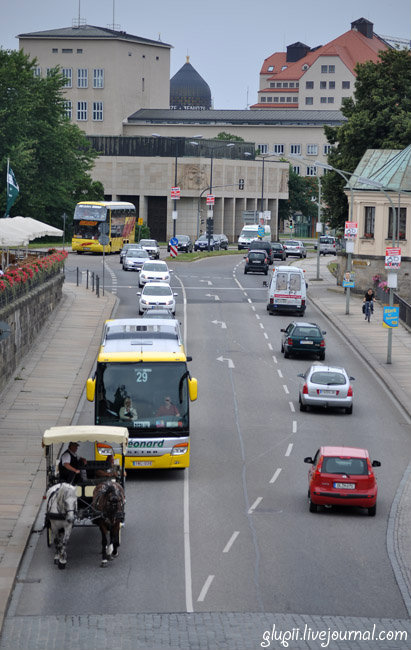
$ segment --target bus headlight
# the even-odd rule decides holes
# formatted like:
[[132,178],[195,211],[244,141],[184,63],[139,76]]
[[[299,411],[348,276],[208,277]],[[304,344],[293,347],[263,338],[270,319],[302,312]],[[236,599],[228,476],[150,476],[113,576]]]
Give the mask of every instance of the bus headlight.
[[179,443],[174,446],[171,451],[171,455],[182,455],[188,452],[188,443]]

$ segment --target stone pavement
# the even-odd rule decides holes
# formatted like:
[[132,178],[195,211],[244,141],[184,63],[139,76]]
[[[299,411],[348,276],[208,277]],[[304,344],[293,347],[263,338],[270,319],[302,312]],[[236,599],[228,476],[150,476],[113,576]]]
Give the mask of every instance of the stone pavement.
[[[3,628],[0,640],[0,650],[31,650],[128,649],[199,650],[272,648],[350,650],[354,648],[365,650],[400,650],[411,647],[411,622],[403,620],[260,613],[203,613],[145,614],[105,616],[10,616],[3,622],[8,600],[12,591],[20,561],[40,506],[45,486],[45,480],[40,443],[44,429],[53,425],[71,424],[97,353],[103,321],[110,316],[116,304],[115,296],[107,292],[104,298],[73,285],[64,285],[62,304],[49,318],[34,347],[0,397],[0,624]],[[308,297],[339,330],[372,367],[411,418],[411,334],[400,326],[393,334],[392,365],[386,365],[386,332],[381,325],[381,308],[378,304],[371,323],[364,323],[359,297],[352,296],[350,315],[345,315],[345,295],[326,268],[329,258],[323,258],[321,272],[323,282],[315,282],[315,257],[295,263],[306,268],[309,284]],[[387,533],[388,551],[406,607],[411,615],[411,466],[402,479],[392,506]],[[348,637],[349,631],[362,634],[361,638]],[[341,636],[328,639],[332,632]]]

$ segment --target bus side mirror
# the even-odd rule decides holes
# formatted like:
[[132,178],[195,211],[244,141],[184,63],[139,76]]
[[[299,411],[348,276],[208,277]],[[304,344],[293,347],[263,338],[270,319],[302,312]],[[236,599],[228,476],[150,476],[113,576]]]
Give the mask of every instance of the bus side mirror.
[[189,396],[191,401],[195,401],[197,399],[198,393],[198,383],[196,378],[189,378],[188,381],[189,392]]
[[95,390],[96,380],[91,378],[90,377],[87,381],[86,386],[86,396],[88,401],[93,402],[95,397]]

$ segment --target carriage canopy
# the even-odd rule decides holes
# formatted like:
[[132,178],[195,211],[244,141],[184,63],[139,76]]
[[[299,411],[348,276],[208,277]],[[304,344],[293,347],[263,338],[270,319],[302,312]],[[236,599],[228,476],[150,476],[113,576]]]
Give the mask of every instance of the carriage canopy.
[[126,427],[108,426],[82,425],[73,425],[71,426],[51,427],[44,432],[42,442],[43,446],[47,446],[62,443],[69,443],[70,441],[83,442],[104,442],[111,443],[122,446],[124,454],[126,452],[128,441],[128,430]]

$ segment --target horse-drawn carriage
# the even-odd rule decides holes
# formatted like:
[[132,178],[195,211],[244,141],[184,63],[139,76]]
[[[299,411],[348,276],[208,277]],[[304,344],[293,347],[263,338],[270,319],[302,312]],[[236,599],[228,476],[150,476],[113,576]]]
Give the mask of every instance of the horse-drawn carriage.
[[[120,543],[120,531],[124,518],[125,497],[124,493],[125,479],[124,460],[128,442],[128,430],[124,427],[96,426],[79,426],[52,427],[44,432],[42,443],[45,450],[46,464],[46,505],[45,524],[47,532],[47,542],[50,547],[54,541],[55,549],[55,562],[60,569],[64,569],[67,561],[67,545],[73,526],[99,525],[102,537],[102,566],[107,566],[108,560],[117,556]],[[84,445],[90,449],[86,452],[82,446],[81,455],[86,454],[86,462],[70,482],[63,473],[61,459],[71,442]]]

